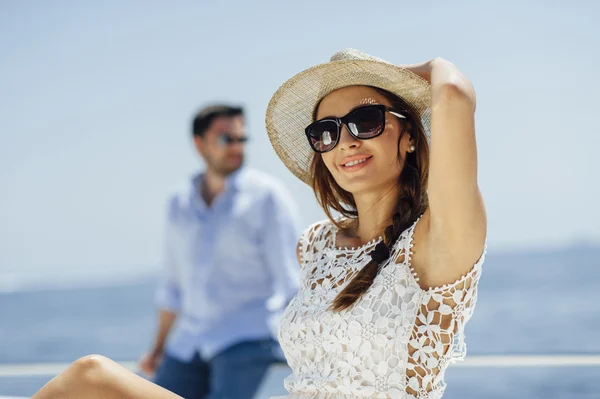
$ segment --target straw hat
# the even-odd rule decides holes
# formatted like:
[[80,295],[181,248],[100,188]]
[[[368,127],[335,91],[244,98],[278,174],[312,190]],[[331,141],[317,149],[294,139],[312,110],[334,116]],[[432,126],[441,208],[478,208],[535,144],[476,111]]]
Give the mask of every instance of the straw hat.
[[304,130],[313,120],[313,113],[317,104],[326,96],[335,90],[352,85],[366,85],[380,88],[397,95],[409,104],[419,114],[429,142],[430,110],[430,84],[412,72],[354,49],[344,49],[335,53],[328,62],[314,66],[296,75],[284,83],[276,92],[269,103],[266,115],[266,126],[270,141],[279,157],[293,174],[307,184],[311,185],[310,166],[314,154],[306,138]]

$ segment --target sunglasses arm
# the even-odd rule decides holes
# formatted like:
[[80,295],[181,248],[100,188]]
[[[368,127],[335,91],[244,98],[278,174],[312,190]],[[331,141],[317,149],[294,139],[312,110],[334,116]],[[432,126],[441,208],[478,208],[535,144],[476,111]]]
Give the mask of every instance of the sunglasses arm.
[[403,115],[394,111],[389,110],[387,111],[391,113],[391,114],[396,116],[397,117],[402,119],[406,119],[407,118]]

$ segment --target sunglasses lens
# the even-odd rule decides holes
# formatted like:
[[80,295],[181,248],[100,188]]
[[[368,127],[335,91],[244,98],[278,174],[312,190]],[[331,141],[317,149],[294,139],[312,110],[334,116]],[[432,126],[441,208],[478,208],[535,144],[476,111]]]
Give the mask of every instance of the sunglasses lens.
[[332,121],[322,121],[310,126],[308,133],[310,142],[312,147],[318,152],[325,152],[331,150],[337,142],[338,138],[338,127],[336,123]]
[[381,109],[374,106],[371,106],[358,109],[347,116],[347,126],[350,132],[356,137],[362,139],[367,139],[372,138],[380,134],[383,130],[385,122],[385,116]]
[[223,146],[227,146],[236,143],[244,144],[248,141],[248,137],[246,136],[238,137],[234,137],[228,134],[223,134],[218,137],[218,143]]

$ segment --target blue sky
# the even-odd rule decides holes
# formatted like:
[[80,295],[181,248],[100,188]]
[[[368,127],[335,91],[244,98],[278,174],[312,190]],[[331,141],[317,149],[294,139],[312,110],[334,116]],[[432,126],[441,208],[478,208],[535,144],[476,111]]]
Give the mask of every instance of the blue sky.
[[473,81],[478,97],[476,120],[480,161],[480,183],[489,213],[489,251],[500,251],[512,248],[550,248],[600,242],[599,131],[596,121],[600,83],[598,76],[600,36],[598,3],[585,1],[423,2],[388,1],[216,2],[188,1],[54,1],[0,1],[0,184],[0,273],[52,274],[56,272],[155,268],[160,260],[164,202],[171,190],[201,166],[189,143],[189,119],[198,108],[211,101],[231,101],[245,106],[248,113],[249,165],[270,172],[284,181],[303,209],[303,225],[322,218],[311,191],[288,172],[271,149],[264,128],[264,114],[271,95],[288,78],[307,67],[326,61],[335,50],[350,46],[397,63],[413,63],[440,56],[452,61]]

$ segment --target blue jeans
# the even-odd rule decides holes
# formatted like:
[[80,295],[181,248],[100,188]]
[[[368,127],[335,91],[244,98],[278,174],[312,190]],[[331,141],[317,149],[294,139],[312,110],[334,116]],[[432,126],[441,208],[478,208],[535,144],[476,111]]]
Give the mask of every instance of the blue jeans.
[[275,363],[284,361],[280,355],[281,351],[278,343],[270,338],[265,340],[240,342],[224,350],[208,361],[202,360],[198,354],[189,362],[183,362],[166,354],[158,369],[154,382],[159,385],[187,399],[252,399],[259,387],[270,366]]

